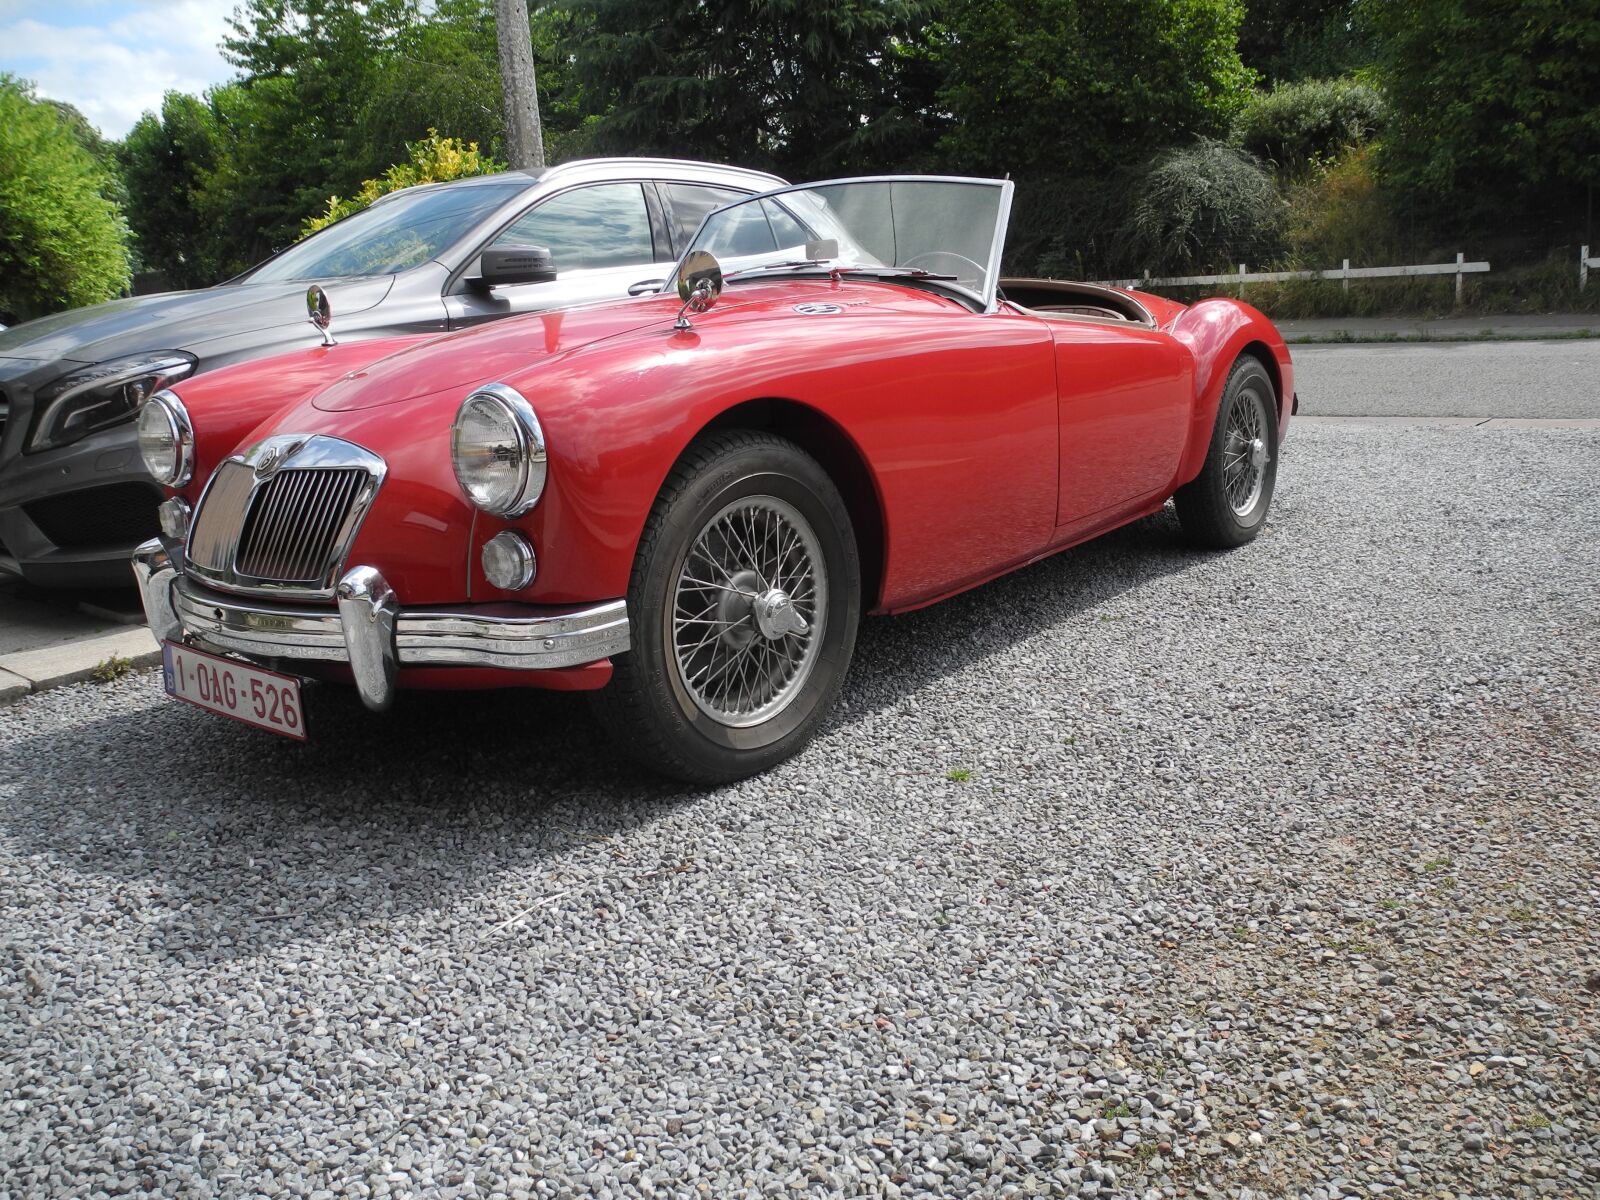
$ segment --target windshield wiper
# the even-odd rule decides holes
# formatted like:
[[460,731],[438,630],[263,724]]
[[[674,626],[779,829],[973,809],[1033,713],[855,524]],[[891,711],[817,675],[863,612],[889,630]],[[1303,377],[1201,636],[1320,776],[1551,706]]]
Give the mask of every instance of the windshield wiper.
[[806,259],[776,263],[764,264],[741,269],[724,275],[724,281],[759,272],[825,266],[827,261],[822,259]]
[[959,281],[959,276],[933,273],[919,268],[888,266],[842,266],[833,269],[832,273],[840,275],[853,274],[887,277],[911,278],[938,281]]

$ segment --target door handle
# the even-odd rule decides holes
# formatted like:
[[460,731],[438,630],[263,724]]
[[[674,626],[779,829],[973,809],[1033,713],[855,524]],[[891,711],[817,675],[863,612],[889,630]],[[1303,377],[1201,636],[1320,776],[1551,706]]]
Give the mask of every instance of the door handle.
[[627,290],[627,295],[635,297],[646,294],[660,292],[667,281],[663,278],[640,281],[630,286]]

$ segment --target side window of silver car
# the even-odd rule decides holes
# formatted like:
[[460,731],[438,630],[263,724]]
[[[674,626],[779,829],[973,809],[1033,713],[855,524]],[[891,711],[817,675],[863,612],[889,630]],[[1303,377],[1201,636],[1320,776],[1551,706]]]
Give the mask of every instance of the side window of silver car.
[[639,183],[615,183],[576,188],[543,201],[505,230],[493,244],[542,246],[550,250],[558,272],[647,264],[657,259],[642,187]]

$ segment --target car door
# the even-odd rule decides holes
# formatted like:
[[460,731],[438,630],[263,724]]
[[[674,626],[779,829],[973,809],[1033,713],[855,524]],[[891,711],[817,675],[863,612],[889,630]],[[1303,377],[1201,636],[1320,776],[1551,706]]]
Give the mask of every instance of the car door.
[[1059,415],[1060,477],[1058,523],[1064,533],[1096,525],[1162,492],[1174,477],[1186,440],[1193,397],[1192,355],[1170,336],[1144,326],[1054,315],[1048,321],[1055,343]]
[[[673,250],[651,220],[645,189],[648,185],[635,181],[598,183],[578,186],[539,201],[488,243],[493,246],[522,245],[543,246],[551,251],[557,274],[555,281],[481,288],[469,285],[446,299],[452,329],[506,316],[624,297],[637,285],[650,280],[665,280],[674,262]],[[465,277],[469,280],[477,273],[475,264],[468,267]]]

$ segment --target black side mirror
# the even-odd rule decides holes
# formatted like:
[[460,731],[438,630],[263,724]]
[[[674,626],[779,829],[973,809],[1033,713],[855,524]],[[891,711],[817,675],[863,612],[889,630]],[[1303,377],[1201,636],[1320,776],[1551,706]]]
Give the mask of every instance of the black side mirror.
[[505,245],[486,248],[481,255],[479,276],[473,281],[486,289],[501,285],[550,282],[558,277],[550,250],[534,246]]

